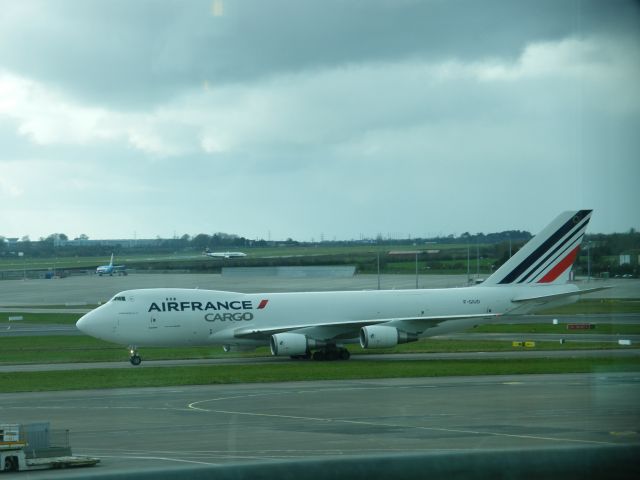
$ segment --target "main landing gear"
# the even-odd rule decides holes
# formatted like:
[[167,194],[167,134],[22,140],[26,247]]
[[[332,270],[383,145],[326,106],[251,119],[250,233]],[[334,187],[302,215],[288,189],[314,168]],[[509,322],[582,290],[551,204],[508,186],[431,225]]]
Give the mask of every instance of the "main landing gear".
[[129,360],[132,365],[137,366],[141,364],[142,358],[138,355],[137,348],[136,346],[130,346],[129,348],[130,356]]
[[304,355],[299,355],[291,356],[292,359],[299,360],[305,360],[312,359],[315,361],[326,361],[345,360],[349,360],[350,356],[350,352],[346,348],[333,346],[327,346],[327,347],[317,350],[312,353],[308,352]]
[[340,347],[335,347],[331,348],[325,348],[314,352],[312,357],[314,361],[324,361],[345,360],[349,360],[350,356],[350,352],[346,348]]

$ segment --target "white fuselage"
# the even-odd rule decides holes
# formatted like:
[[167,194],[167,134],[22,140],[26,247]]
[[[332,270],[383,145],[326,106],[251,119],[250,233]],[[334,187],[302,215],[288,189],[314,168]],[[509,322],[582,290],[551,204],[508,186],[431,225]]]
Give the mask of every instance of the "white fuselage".
[[228,258],[244,257],[248,256],[245,253],[241,252],[207,252],[204,254],[211,257]]
[[[431,336],[458,330],[477,324],[495,321],[495,314],[508,315],[522,314],[550,305],[550,301],[524,305],[511,301],[522,292],[531,293],[532,287],[499,286],[495,287],[480,286],[448,289],[278,293],[248,294],[220,291],[169,288],[130,290],[120,293],[110,301],[85,315],[78,322],[78,327],[90,335],[120,344],[144,346],[220,345],[254,346],[268,344],[268,338],[239,338],[234,335],[239,330],[281,329],[304,334],[320,340],[327,331],[326,324],[335,324],[330,330],[332,339],[338,338],[340,343],[355,343],[358,339],[358,330],[348,323],[366,320],[390,320],[383,323],[422,336]],[[542,296],[578,290],[574,285],[550,285],[534,287]],[[441,321],[414,321],[421,318],[455,315],[475,315],[486,314],[488,319],[478,318]],[[574,297],[555,300],[552,304],[573,302]],[[324,326],[314,330],[314,324]]]

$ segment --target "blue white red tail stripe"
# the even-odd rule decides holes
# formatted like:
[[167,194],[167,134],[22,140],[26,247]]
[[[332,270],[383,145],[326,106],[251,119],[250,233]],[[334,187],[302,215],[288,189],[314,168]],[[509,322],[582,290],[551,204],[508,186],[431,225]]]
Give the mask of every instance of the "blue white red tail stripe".
[[584,236],[585,229],[590,217],[586,217],[560,242],[555,245],[552,251],[523,277],[519,279],[518,283],[524,283],[539,282],[540,276],[547,270],[555,265],[560,261],[565,258],[567,252],[578,250]]
[[590,219],[592,210],[567,211],[560,215],[482,284],[489,285],[501,285],[531,283],[559,283],[568,281],[568,273],[576,258],[587,226]]
[[551,283],[554,281],[569,268],[572,266],[574,262],[577,257],[580,247],[576,246],[566,257],[564,257],[562,261],[558,263],[537,282],[540,283]]

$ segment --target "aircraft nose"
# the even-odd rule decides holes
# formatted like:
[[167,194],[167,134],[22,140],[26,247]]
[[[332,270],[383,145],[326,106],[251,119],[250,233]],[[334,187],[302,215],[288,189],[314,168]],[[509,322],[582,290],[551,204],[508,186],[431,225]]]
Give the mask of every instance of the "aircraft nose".
[[98,312],[94,310],[82,316],[76,323],[76,327],[85,334],[98,338],[108,339],[105,337],[109,337],[111,322]]
[[91,322],[90,319],[91,312],[89,312],[81,317],[76,323],[76,327],[81,331],[84,333],[89,334],[89,326]]

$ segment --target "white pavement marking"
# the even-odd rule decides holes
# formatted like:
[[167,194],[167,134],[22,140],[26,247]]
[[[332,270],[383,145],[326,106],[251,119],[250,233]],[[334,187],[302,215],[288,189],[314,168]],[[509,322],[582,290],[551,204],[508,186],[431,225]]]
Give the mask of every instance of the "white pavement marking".
[[[271,395],[266,393],[264,394],[251,394],[242,396],[226,397],[221,397],[213,399],[207,399],[189,403],[187,408],[198,411],[229,415],[234,415],[309,421],[328,423],[341,423],[346,424],[409,429],[436,431],[451,433],[459,433],[475,435],[487,435],[492,436],[538,440],[581,443],[603,445],[616,445],[612,442],[566,438],[550,437],[534,435],[516,434],[465,429],[458,429],[438,427],[430,427],[410,425],[380,423],[368,421],[331,418],[324,418],[253,412],[247,412],[231,410],[219,410],[203,408],[195,405],[228,399],[233,399],[264,396]],[[375,389],[375,387],[363,387],[363,389]],[[524,382],[514,382],[511,384],[524,384]],[[284,394],[292,392],[278,392],[278,394]],[[352,387],[351,390],[357,390],[357,387]],[[403,388],[413,388],[408,385]],[[382,388],[391,388],[389,387],[379,387]]]

